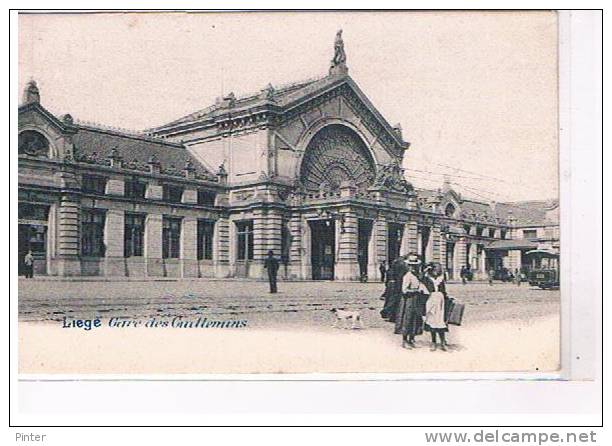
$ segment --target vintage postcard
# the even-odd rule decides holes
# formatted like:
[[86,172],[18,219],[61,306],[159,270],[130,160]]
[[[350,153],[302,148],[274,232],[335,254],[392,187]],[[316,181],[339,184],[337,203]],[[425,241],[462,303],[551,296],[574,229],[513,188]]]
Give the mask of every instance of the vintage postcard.
[[11,149],[18,162],[18,350],[20,375],[181,374],[290,374],[448,372],[513,372],[554,373],[560,369],[560,238],[558,84],[558,14],[550,11],[343,12],[214,12],[21,13],[18,18],[19,82],[18,140]]

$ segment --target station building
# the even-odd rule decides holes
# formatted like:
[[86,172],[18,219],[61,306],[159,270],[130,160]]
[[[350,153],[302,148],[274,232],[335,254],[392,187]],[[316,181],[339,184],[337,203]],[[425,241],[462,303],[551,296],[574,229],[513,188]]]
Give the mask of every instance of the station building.
[[68,114],[56,116],[44,108],[36,82],[27,84],[19,110],[19,266],[29,249],[35,255],[35,275],[76,276],[197,278],[202,277],[264,277],[263,262],[270,249],[281,261],[280,277],[289,280],[358,280],[361,274],[378,280],[380,262],[390,262],[403,253],[416,252],[426,261],[440,261],[451,278],[457,278],[462,265],[470,265],[478,278],[491,268],[523,268],[521,254],[543,244],[558,250],[558,202],[487,203],[469,200],[452,190],[447,182],[438,190],[415,190],[404,174],[402,163],[409,146],[399,125],[390,125],[349,75],[345,57],[338,57],[338,41],[328,75],[279,87],[269,85],[254,94],[238,97],[231,93],[207,107],[162,126],[135,133],[78,121]]

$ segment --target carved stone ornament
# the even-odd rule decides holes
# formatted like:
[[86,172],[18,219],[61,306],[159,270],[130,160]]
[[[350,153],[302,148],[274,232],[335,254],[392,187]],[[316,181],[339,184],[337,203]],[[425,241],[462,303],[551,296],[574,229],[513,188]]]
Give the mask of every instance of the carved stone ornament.
[[413,186],[404,178],[402,169],[398,162],[393,162],[382,166],[380,166],[374,184],[375,187],[385,189],[396,192],[411,193],[414,191]]
[[307,193],[316,193],[338,191],[343,181],[351,181],[357,189],[364,190],[369,187],[374,179],[374,163],[365,144],[355,132],[344,126],[335,124],[326,127],[319,131],[310,142],[305,152],[300,171],[300,183]]

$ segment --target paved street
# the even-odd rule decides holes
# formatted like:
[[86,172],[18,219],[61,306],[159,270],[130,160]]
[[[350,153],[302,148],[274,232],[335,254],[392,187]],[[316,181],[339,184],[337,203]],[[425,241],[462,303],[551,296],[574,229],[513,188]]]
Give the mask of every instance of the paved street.
[[[417,350],[401,349],[401,337],[393,333],[392,325],[380,319],[382,285],[377,283],[305,282],[279,283],[281,294],[269,295],[266,282],[242,281],[96,282],[90,281],[68,282],[36,280],[32,281],[19,280],[19,369],[21,373],[117,374],[234,373],[428,372],[437,371],[551,371],[557,369],[559,358],[559,292],[498,283],[490,287],[487,283],[448,284],[449,294],[466,304],[464,323],[461,327],[452,326],[449,334],[450,352],[430,352],[428,334],[417,338]],[[124,317],[128,320],[172,320],[178,316],[191,320],[245,320],[247,325],[241,328],[207,329],[108,327],[110,317]],[[345,330],[332,327],[333,318],[329,310],[336,307],[362,310],[365,328],[361,330]],[[89,331],[78,328],[62,329],[63,319],[91,318],[102,317],[102,326]]]
[[[101,282],[65,282],[37,280],[31,281],[21,279],[19,283],[19,315],[21,321],[61,321],[64,316],[73,318],[118,317],[146,318],[150,317],[203,316],[248,319],[251,326],[308,325],[329,325],[332,319],[328,310],[334,308],[361,309],[368,328],[385,326],[378,315],[382,302],[379,298],[384,288],[381,283],[329,282],[280,282],[278,295],[267,294],[267,283],[254,281],[209,281],[205,280],[183,281]],[[498,283],[491,286],[485,283],[448,284],[449,294],[466,304],[465,323],[490,320],[522,320],[559,313],[559,292],[540,290],[524,284],[520,286]]]

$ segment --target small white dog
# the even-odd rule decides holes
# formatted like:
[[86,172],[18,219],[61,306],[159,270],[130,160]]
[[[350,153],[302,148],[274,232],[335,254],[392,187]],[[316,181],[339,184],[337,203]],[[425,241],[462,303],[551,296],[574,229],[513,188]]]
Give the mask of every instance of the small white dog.
[[364,328],[360,312],[355,310],[347,310],[335,308],[330,311],[335,314],[336,318],[333,325],[336,328],[342,328],[339,326],[343,325],[343,328],[348,329],[349,327],[349,320],[351,324],[350,327],[351,329]]

